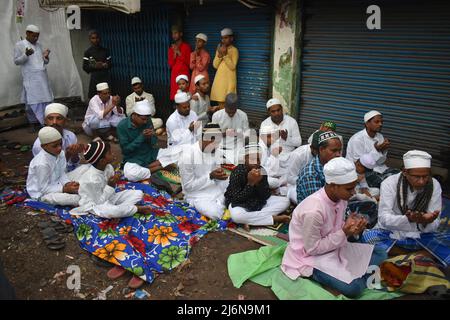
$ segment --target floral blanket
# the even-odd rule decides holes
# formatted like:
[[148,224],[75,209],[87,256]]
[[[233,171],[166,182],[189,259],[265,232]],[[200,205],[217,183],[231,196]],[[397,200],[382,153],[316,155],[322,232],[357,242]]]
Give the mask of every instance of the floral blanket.
[[120,219],[104,219],[90,214],[78,217],[69,215],[68,208],[56,207],[26,198],[26,193],[21,190],[5,190],[0,195],[0,201],[4,204],[10,205],[15,204],[44,212],[58,215],[69,223],[73,224],[77,239],[83,249],[108,262],[121,266],[150,283],[154,280],[155,273],[161,273],[172,270],[186,260],[193,246],[202,237],[212,231],[226,229],[227,221],[210,221],[185,203],[172,200],[168,195],[157,190],[146,184],[124,182],[118,185],[117,190],[134,189],[142,190],[145,194],[141,204],[149,205],[154,209],[151,215],[134,214],[134,216]]

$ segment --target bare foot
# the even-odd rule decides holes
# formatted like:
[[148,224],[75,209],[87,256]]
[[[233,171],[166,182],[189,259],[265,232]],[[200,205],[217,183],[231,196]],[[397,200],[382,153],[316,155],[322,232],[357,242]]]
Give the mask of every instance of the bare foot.
[[273,216],[273,219],[274,223],[289,223],[291,219],[291,217],[286,215],[281,215],[277,216]]
[[149,206],[137,206],[138,210],[139,213],[144,214],[151,214],[152,212],[152,208]]

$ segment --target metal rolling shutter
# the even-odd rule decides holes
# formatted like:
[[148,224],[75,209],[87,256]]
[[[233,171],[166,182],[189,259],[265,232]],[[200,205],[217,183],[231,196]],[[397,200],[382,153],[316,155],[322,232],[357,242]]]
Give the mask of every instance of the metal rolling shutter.
[[131,78],[138,75],[144,83],[147,91],[153,93],[159,110],[169,106],[169,94],[170,72],[167,62],[167,52],[170,42],[169,7],[164,5],[155,6],[143,5],[142,12],[131,15],[114,12],[96,11],[88,12],[91,25],[100,32],[103,45],[110,49],[113,61],[112,75],[114,92],[119,94],[124,99],[131,91]]
[[[241,100],[241,107],[248,115],[250,121],[260,122],[267,117],[265,104],[271,93],[271,72],[272,38],[274,14],[273,9],[269,7],[250,9],[238,3],[224,3],[189,7],[185,20],[184,37],[195,49],[195,35],[201,32],[207,34],[208,38],[207,48],[213,61],[217,46],[220,42],[220,31],[226,27],[232,28],[235,33],[235,44],[239,51],[238,74],[238,94]],[[216,71],[211,64],[209,72],[212,81]]]
[[372,108],[383,112],[385,120],[383,134],[392,140],[391,157],[400,158],[407,150],[420,149],[432,153],[434,165],[444,167],[449,164],[450,130],[450,4],[446,1],[376,1],[381,10],[381,30],[370,31],[366,27],[366,9],[374,1],[331,1],[315,0],[306,2],[303,13],[303,36],[301,86],[299,121],[302,134],[307,137],[325,119],[335,120],[338,126],[338,132],[344,135],[346,142],[352,134],[363,128],[363,114]]

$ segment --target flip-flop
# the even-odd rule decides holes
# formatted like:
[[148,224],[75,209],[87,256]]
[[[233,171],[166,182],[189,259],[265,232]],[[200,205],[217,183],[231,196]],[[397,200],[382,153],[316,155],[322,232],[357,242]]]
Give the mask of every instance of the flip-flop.
[[64,241],[61,239],[56,239],[52,240],[45,240],[47,248],[51,250],[60,250],[64,248],[65,248],[65,241]]
[[144,280],[134,275],[133,276],[128,283],[128,287],[132,289],[137,289],[142,286],[145,282]]
[[127,270],[122,267],[118,266],[114,266],[114,267],[110,269],[107,273],[108,278],[112,280],[115,280],[123,276],[127,271]]
[[41,230],[41,234],[43,235],[43,239],[46,240],[50,240],[56,237],[59,237],[59,235],[57,231],[53,228],[49,227]]

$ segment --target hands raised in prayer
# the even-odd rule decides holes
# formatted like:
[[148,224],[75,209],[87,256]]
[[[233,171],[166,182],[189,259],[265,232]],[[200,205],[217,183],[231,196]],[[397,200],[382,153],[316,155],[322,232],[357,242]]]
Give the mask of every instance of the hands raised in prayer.
[[366,218],[354,212],[350,214],[350,215],[345,222],[344,226],[342,228],[343,231],[347,237],[358,235],[362,233],[366,227],[368,222]]
[[389,139],[385,138],[383,142],[381,144],[375,143],[375,149],[380,152],[384,152],[386,150],[390,147],[391,143]]
[[405,215],[408,219],[409,222],[417,223],[425,225],[431,223],[436,219],[438,218],[440,212],[441,211],[437,210],[433,212],[428,212],[428,213],[408,210]]
[[226,180],[228,177],[224,170],[222,168],[218,168],[214,170],[210,173],[210,177],[211,179],[222,180]]
[[250,170],[247,176],[248,182],[249,185],[254,186],[258,185],[261,181],[263,177],[263,176],[260,169],[253,169],[251,170]]
[[66,183],[63,187],[63,193],[76,194],[78,194],[79,187],[79,183],[71,181],[73,182],[71,182]]

